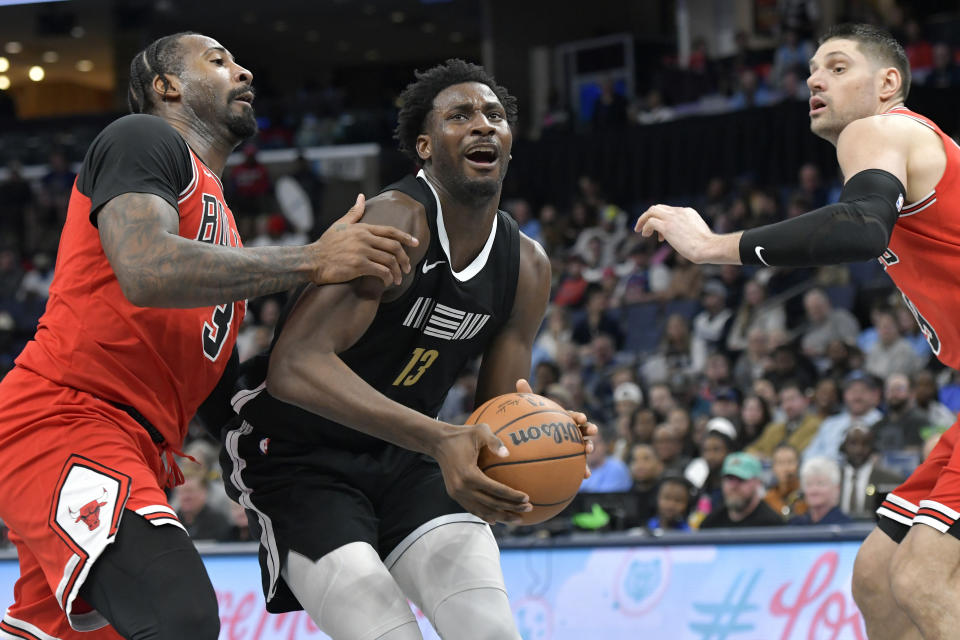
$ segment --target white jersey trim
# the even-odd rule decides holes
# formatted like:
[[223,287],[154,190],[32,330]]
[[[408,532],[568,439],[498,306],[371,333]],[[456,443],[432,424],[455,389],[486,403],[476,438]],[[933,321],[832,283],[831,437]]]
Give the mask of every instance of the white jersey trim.
[[404,538],[390,553],[384,560],[384,565],[390,570],[408,548],[418,539],[430,531],[436,528],[447,524],[463,522],[469,522],[487,526],[487,523],[478,517],[472,514],[464,512],[460,513],[449,514],[437,517],[422,524]]
[[178,200],[178,204],[182,203],[190,197],[194,192],[199,182],[199,172],[197,166],[198,161],[190,149],[191,164],[193,172],[193,177],[191,181],[183,191],[182,191]]
[[429,187],[436,201],[437,213],[436,219],[437,223],[438,238],[442,249],[447,258],[448,269],[459,282],[466,282],[475,276],[483,269],[487,262],[495,240],[499,215],[495,215],[486,243],[478,255],[469,265],[459,272],[453,270],[448,236],[445,227],[441,203],[437,192],[423,170],[418,171],[417,177],[422,178]]
[[[44,632],[34,625],[28,622],[11,617],[8,609],[3,618],[3,622],[14,628],[30,634],[41,640],[61,640]],[[0,629],[0,638],[16,640],[23,640],[23,638]]]
[[246,404],[266,389],[266,382],[264,382],[254,389],[246,389],[239,391],[232,397],[231,401],[234,411],[238,414]]
[[252,489],[246,486],[241,475],[246,463],[239,453],[239,439],[243,436],[251,434],[254,427],[244,420],[239,427],[228,431],[224,440],[224,446],[232,462],[232,468],[227,478],[240,493],[238,501],[241,506],[256,514],[261,530],[260,543],[266,553],[269,582],[269,588],[265,598],[268,603],[274,597],[280,575],[281,560],[271,520],[269,516],[256,508],[251,499]]

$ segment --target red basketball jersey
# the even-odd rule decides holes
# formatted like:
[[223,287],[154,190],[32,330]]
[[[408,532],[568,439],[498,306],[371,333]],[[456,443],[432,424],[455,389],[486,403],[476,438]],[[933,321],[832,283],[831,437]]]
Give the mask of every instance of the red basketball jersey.
[[[54,276],[45,313],[40,319],[35,339],[28,344],[15,363],[56,382],[113,402],[133,406],[158,430],[172,447],[182,446],[188,423],[219,380],[230,358],[245,309],[246,301],[212,307],[177,309],[136,307],[127,300],[101,246],[98,229],[91,223],[91,199],[74,185],[60,241]],[[179,235],[192,240],[233,247],[242,246],[232,213],[226,205],[220,181],[190,149],[193,178],[178,196],[180,218]]]
[[946,365],[953,368],[960,368],[960,185],[957,181],[960,170],[960,146],[929,119],[901,106],[882,115],[889,117],[908,117],[928,127],[941,137],[947,159],[944,174],[934,189],[916,202],[904,205],[894,228],[888,247],[879,260],[901,292],[927,339],[934,354]]

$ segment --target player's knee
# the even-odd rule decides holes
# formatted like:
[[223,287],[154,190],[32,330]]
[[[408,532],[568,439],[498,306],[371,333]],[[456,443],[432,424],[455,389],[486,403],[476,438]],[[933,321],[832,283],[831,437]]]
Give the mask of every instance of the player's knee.
[[[500,589],[480,588],[463,591],[450,596],[437,607],[435,615],[435,624],[443,637],[456,637],[460,640],[520,640],[506,593]],[[456,630],[455,636],[451,630]]]
[[890,557],[876,554],[869,545],[864,544],[859,550],[855,561],[852,580],[852,593],[855,601],[860,609],[864,611],[870,609],[872,604],[878,600],[882,599],[885,594],[889,594],[890,588]]

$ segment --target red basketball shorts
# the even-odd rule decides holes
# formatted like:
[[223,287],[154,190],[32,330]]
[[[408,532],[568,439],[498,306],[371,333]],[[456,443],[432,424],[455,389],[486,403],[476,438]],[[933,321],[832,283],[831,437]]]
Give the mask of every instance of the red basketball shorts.
[[114,539],[124,510],[136,512],[156,525],[169,524],[182,527],[160,486],[164,473],[159,451],[144,429],[123,411],[91,395],[58,385],[18,366],[0,382],[0,471],[4,480],[0,494],[0,517],[6,524],[18,553],[21,575],[14,588],[14,602],[0,623],[0,639],[114,640],[120,638],[103,617],[77,595],[94,562]]
[[882,516],[907,527],[916,524],[928,525],[943,533],[948,533],[960,538],[960,526],[956,526],[960,515],[960,449],[957,445],[960,440],[960,419],[942,435],[930,455],[917,468],[904,483],[888,495],[876,512]]

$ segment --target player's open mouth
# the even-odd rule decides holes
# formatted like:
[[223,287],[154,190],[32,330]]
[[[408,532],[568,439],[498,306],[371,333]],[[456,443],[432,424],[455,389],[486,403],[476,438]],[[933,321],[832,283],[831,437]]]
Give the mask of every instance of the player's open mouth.
[[241,94],[232,100],[236,102],[242,102],[251,105],[254,99],[254,94],[251,92],[246,92]]
[[493,145],[485,145],[475,145],[469,148],[464,155],[470,164],[480,167],[489,168],[493,167],[496,163],[499,157],[499,150]]
[[810,115],[821,112],[826,109],[826,103],[823,99],[818,96],[812,96],[809,101],[810,109]]

